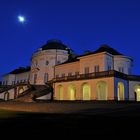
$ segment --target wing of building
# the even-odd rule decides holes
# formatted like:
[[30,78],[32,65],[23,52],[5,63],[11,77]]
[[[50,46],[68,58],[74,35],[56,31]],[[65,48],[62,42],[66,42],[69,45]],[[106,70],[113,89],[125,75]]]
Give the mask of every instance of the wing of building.
[[92,52],[88,52],[85,54],[76,56],[72,56],[70,52],[70,48],[64,44],[60,41],[54,40],[50,40],[33,54],[31,58],[31,66],[26,68],[20,68],[13,71],[8,74],[4,75],[2,82],[3,87],[0,92],[0,98],[6,100],[32,101],[33,100],[51,100],[49,99],[58,100],[66,100],[70,101],[81,100],[108,100],[129,101],[127,100],[136,101],[140,101],[140,76],[131,74],[133,63],[133,61],[131,57],[122,54],[107,45],[102,45],[96,50]]

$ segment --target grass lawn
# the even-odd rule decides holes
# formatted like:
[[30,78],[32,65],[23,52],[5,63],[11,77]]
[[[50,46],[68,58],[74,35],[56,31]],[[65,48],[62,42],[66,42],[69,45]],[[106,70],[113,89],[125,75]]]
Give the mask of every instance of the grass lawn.
[[[112,103],[112,107],[110,108],[105,109],[101,107],[100,109],[95,107],[92,109],[82,111],[78,112],[63,114],[65,113],[42,113],[24,112],[16,111],[0,110],[0,119],[1,137],[3,134],[6,138],[12,135],[17,135],[22,136],[22,138],[32,137],[33,138],[43,138],[44,136],[53,138],[54,137],[64,137],[73,138],[73,136],[78,138],[82,138],[85,136],[91,138],[89,137],[109,136],[116,136],[114,137],[125,135],[123,136],[130,135],[135,136],[139,133],[139,129],[136,127],[140,125],[140,104],[126,107],[125,109],[113,107],[113,105]],[[95,103],[94,106],[96,105]]]
[[13,111],[11,111],[0,109],[0,119],[9,119],[18,117],[19,114],[21,114],[21,112]]

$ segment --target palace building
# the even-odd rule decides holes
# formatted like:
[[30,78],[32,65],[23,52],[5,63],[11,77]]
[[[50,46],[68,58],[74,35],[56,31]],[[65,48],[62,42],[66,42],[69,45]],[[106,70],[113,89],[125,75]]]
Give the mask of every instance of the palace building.
[[33,54],[31,58],[31,66],[24,68],[19,68],[7,74],[3,75],[2,82],[2,86],[0,90],[0,99],[6,100],[25,101],[50,100],[66,100],[68,101],[83,100],[87,101],[92,100],[102,100],[133,101],[140,101],[140,76],[131,74],[131,70],[132,72],[133,59],[120,53],[107,45],[101,45],[98,49],[94,51],[88,52],[82,55],[74,55],[71,53],[71,49],[64,44],[60,41],[54,40],[50,40]]

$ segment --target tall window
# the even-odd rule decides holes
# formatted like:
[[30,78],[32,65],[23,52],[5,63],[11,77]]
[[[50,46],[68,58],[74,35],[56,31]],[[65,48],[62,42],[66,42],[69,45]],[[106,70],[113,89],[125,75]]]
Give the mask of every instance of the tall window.
[[8,85],[8,81],[6,81],[6,85]]
[[79,75],[79,72],[75,72],[75,75]]
[[124,95],[125,91],[124,84],[122,82],[118,82],[118,92],[117,90],[118,94],[117,97],[118,95],[118,100],[124,100],[125,99]]
[[90,100],[91,98],[91,89],[89,85],[89,84],[86,83],[82,85],[82,88],[83,100]]
[[61,62],[62,61],[57,61],[57,64],[60,64]]
[[35,64],[36,67],[38,65],[38,61],[36,59]]
[[70,72],[69,71],[68,76],[72,76],[72,73]]
[[5,81],[3,81],[3,85],[5,85]]
[[128,74],[131,74],[131,68],[128,68]]
[[36,84],[37,80],[37,74],[34,74],[34,84]]
[[119,72],[123,72],[122,73],[124,72],[124,68],[123,67],[119,67]]
[[62,77],[65,77],[65,73],[62,73]]
[[3,85],[6,83],[3,81],[2,84]]
[[88,74],[89,72],[89,67],[85,67],[85,74]]
[[103,81],[99,81],[96,86],[96,92],[97,100],[107,100],[108,94],[107,83]]
[[48,73],[45,73],[44,76],[44,82],[45,84],[48,80]]
[[108,71],[111,70],[111,65],[108,65]]
[[99,72],[99,65],[96,65],[94,68],[94,72]]
[[50,64],[49,63],[48,59],[46,62],[46,65]]

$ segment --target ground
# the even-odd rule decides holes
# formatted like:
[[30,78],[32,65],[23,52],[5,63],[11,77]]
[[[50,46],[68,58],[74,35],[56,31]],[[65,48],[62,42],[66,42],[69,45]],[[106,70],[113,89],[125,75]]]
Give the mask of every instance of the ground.
[[[110,136],[133,136],[133,137],[139,134],[140,116],[140,103],[131,102],[123,103],[125,102],[118,103],[120,102],[77,102],[73,103],[69,102],[39,103],[14,103],[8,102],[10,103],[0,103],[0,108],[2,108],[0,111],[0,118],[1,136],[8,137],[12,135],[18,136],[22,136],[23,139],[30,136],[35,138],[52,137],[50,138],[56,137],[67,138],[65,137],[71,138],[75,137],[79,138],[88,137]],[[33,110],[28,111],[28,108],[33,108]],[[20,109],[20,107],[22,111],[16,111]],[[5,107],[9,108],[7,111]],[[57,109],[61,107],[64,109]],[[40,108],[41,111],[37,110]]]

